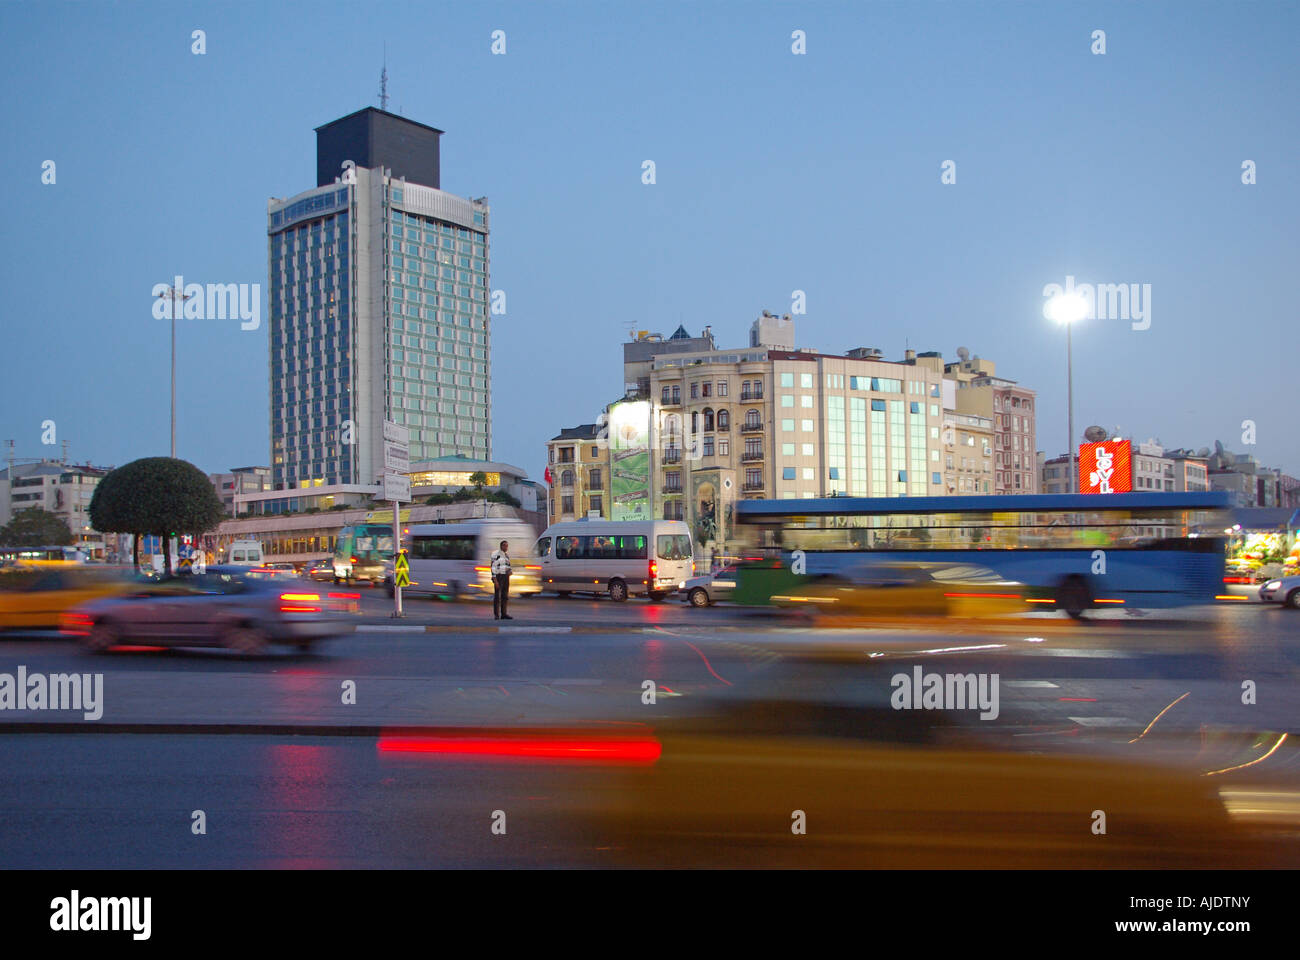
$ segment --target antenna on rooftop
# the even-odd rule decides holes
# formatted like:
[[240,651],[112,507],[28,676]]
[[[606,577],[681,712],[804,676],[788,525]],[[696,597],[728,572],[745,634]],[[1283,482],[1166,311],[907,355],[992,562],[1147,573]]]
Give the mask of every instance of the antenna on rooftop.
[[386,41],[384,47],[384,54],[383,67],[381,73],[380,105],[382,110],[387,112],[389,99],[387,91],[386,51]]

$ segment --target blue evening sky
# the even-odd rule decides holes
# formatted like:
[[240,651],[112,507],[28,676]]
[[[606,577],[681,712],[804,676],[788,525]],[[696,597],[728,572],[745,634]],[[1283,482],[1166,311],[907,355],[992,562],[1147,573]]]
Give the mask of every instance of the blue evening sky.
[[[15,438],[18,457],[42,456],[41,422],[53,418],[74,459],[107,465],[168,452],[168,325],[151,317],[151,286],[169,280],[266,284],[265,200],[314,187],[316,126],[376,102],[385,41],[392,111],[443,129],[443,189],[492,204],[492,287],[507,291],[508,313],[493,323],[494,455],[541,477],[546,441],[562,427],[590,420],[622,390],[621,349],[627,329],[713,328],[722,346],[742,345],[759,311],[789,312],[794,289],[807,291],[807,314],[797,318],[798,343],[828,352],[875,345],[897,360],[906,346],[953,355],[962,344],[1039,393],[1039,449],[1065,451],[1065,335],[1042,316],[1042,286],[1066,281],[1151,284],[1151,328],[1136,332],[1123,320],[1085,321],[1074,337],[1076,420],[1183,447],[1224,443],[1299,475],[1296,366],[1300,172],[1297,5],[1290,3],[172,3],[5,3],[0,8],[7,226],[0,244],[4,305],[0,439]],[[235,320],[181,322],[178,453],[209,472],[268,461],[267,323],[261,329],[246,333]],[[791,54],[793,30],[807,31],[807,55]],[[507,55],[489,52],[494,29],[506,31]],[[191,54],[192,30],[206,30],[206,55]],[[1242,161],[1257,164],[1257,185],[1241,184]],[[1257,445],[1240,443],[1245,419],[1257,423]],[[1106,31],[1106,55],[1089,52],[1095,29]],[[641,163],[656,162],[657,184],[641,184]],[[56,161],[57,184],[41,184],[43,161]],[[956,161],[956,185],[939,182],[945,160]]]

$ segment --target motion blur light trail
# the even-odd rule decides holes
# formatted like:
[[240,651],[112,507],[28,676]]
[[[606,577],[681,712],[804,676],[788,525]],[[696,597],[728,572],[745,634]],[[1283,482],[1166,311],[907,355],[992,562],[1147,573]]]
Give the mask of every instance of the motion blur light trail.
[[659,759],[663,748],[657,740],[647,737],[598,737],[578,735],[567,736],[554,734],[532,735],[523,732],[514,734],[429,736],[411,735],[383,735],[377,742],[378,752],[393,754],[416,754],[475,760],[517,760],[596,763],[603,764],[651,764]]

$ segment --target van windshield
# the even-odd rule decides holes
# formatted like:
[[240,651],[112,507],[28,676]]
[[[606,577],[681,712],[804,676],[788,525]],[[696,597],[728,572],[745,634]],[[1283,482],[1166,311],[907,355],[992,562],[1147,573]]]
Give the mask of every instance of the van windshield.
[[656,551],[659,559],[666,560],[691,560],[692,552],[690,536],[686,534],[677,535],[658,535],[656,545]]

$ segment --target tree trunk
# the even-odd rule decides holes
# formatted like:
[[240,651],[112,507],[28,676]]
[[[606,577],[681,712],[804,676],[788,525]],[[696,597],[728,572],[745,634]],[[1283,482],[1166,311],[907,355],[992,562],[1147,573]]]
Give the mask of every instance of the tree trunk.
[[162,539],[163,552],[164,556],[164,576],[168,576],[172,573],[172,568],[170,548],[170,538],[166,533],[160,535]]
[[139,546],[140,534],[133,534],[133,573],[139,574]]

